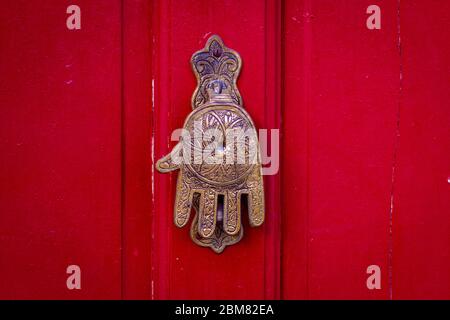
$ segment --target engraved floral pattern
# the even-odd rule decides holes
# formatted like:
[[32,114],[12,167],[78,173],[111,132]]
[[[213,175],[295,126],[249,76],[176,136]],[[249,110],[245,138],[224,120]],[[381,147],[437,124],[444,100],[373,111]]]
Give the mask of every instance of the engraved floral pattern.
[[[157,161],[157,169],[161,172],[168,172],[178,169],[180,170],[177,182],[177,189],[174,210],[174,223],[181,228],[188,223],[192,207],[196,211],[190,230],[191,239],[198,245],[211,248],[217,253],[222,252],[226,246],[239,242],[243,236],[243,228],[241,222],[241,196],[247,193],[250,226],[260,226],[264,220],[264,194],[259,151],[254,158],[250,159],[250,143],[257,143],[257,139],[249,140],[246,134],[235,136],[231,146],[227,141],[220,152],[238,155],[243,149],[246,163],[227,163],[225,156],[222,162],[214,163],[196,162],[178,164],[172,161],[170,154]],[[224,137],[235,129],[239,129],[243,132],[251,132],[256,139],[256,130],[250,117],[242,105],[242,100],[236,85],[236,81],[241,65],[241,60],[237,53],[225,47],[220,37],[212,36],[208,41],[205,49],[194,54],[191,61],[198,81],[198,86],[193,96],[192,103],[193,111],[185,122],[185,128],[191,135],[190,148],[202,152],[210,141],[195,138],[211,129],[220,130]],[[218,212],[219,195],[223,196],[223,206],[220,216]],[[184,152],[182,146],[185,141],[175,147],[175,152]],[[202,123],[199,128],[194,123]],[[195,160],[193,153],[190,160]]]
[[229,89],[230,95],[234,103],[238,105],[242,103],[240,94],[236,85],[236,80],[239,74],[241,65],[241,61],[238,53],[234,51],[224,47],[222,40],[218,36],[213,36],[208,42],[206,50],[200,51],[194,54],[191,60],[193,66],[194,72],[197,76],[198,81],[198,85],[192,100],[192,106],[194,109],[209,101],[209,95],[207,90],[211,82],[220,78]]

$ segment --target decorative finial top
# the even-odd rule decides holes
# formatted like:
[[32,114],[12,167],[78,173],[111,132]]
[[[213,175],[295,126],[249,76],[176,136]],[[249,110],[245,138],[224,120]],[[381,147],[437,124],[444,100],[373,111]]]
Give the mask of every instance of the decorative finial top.
[[240,57],[237,52],[226,47],[220,37],[216,35],[212,35],[208,40],[204,49],[193,54],[191,60],[192,66],[198,82],[197,87],[192,98],[192,108],[194,109],[209,102],[233,103],[242,107],[242,99],[236,85],[237,78],[239,74],[242,62]]

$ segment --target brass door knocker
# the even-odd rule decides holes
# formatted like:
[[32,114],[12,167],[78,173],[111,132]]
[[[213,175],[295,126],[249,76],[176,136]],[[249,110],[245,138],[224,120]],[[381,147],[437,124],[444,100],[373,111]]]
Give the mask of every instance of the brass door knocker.
[[198,83],[192,98],[192,111],[185,121],[180,140],[171,152],[156,163],[157,170],[163,173],[179,169],[174,210],[174,224],[179,227],[185,226],[189,219],[191,207],[195,209],[196,213],[192,223],[190,232],[192,240],[200,246],[209,247],[217,253],[222,252],[226,246],[239,242],[244,234],[241,222],[241,205],[243,196],[247,199],[250,226],[260,226],[264,220],[264,195],[260,152],[254,123],[244,108],[236,83],[241,67],[241,59],[238,53],[225,47],[220,37],[214,35],[209,38],[204,49],[195,53],[190,60]]

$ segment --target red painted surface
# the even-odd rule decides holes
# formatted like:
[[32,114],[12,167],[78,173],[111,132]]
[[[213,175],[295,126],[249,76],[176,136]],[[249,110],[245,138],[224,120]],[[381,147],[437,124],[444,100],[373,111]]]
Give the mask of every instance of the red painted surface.
[[449,87],[450,79],[450,45],[447,40],[450,28],[450,6],[449,2],[435,3],[420,2],[416,3],[402,2],[401,9],[402,79],[402,91],[399,118],[399,131],[395,186],[395,201],[393,224],[394,247],[393,254],[393,298],[398,299],[450,299],[450,215],[450,110],[448,106],[450,99]]
[[122,297],[126,299],[146,299],[151,298],[151,264],[153,260],[151,256],[151,218],[154,213],[152,203],[152,128],[152,111],[151,26],[151,4],[147,1],[126,1],[123,5],[123,89],[122,136],[123,150],[122,159],[123,163],[122,170],[123,183],[122,188],[122,232],[123,245],[122,282]]
[[[66,27],[66,3],[51,1],[2,1],[0,13],[0,104],[1,108],[0,131],[0,298],[56,298],[67,299],[90,298],[120,298],[121,234],[121,9],[119,1],[78,1],[82,9],[82,31],[69,31]],[[80,265],[82,272],[82,289],[70,291],[66,286],[66,267],[72,264]]]
[[[283,178],[282,183],[283,205],[283,297],[288,299],[353,298],[371,299],[388,298],[389,224],[393,153],[397,117],[399,77],[399,56],[397,47],[396,4],[389,1],[379,3],[383,10],[382,29],[372,31],[365,28],[365,3],[360,1],[347,2],[325,1],[287,1],[285,12],[285,86],[283,126]],[[368,290],[366,286],[366,268],[373,264],[380,265],[382,272],[382,290]]]
[[[327,299],[450,298],[449,212],[450,162],[448,95],[449,77],[449,7],[424,1],[410,2],[378,1],[382,14],[382,30],[366,29],[366,1],[195,1],[79,1],[82,12],[82,30],[70,31],[65,26],[67,4],[50,1],[25,1],[5,2],[0,13],[0,156],[0,298],[11,298],[240,299]],[[243,67],[238,83],[246,107],[258,128],[281,128],[280,173],[265,177],[267,219],[263,227],[252,229],[244,218],[245,238],[219,255],[191,243],[188,228],[178,229],[171,223],[176,174],[163,175],[153,171],[153,163],[175,145],[169,140],[172,130],[180,127],[190,110],[190,100],[196,84],[189,62],[193,52],[203,47],[208,36],[215,33],[242,55]],[[70,264],[79,264],[82,270],[82,290],[67,290],[65,269]],[[382,290],[368,290],[366,268],[373,264],[381,266]]]

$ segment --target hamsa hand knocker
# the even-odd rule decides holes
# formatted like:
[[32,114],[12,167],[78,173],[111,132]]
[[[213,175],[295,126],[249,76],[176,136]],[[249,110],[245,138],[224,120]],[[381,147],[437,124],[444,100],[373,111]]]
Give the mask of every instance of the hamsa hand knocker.
[[217,253],[222,252],[226,246],[239,242],[243,236],[243,227],[241,221],[241,204],[247,203],[250,227],[260,226],[264,220],[264,196],[262,172],[259,147],[255,126],[251,118],[244,108],[236,83],[241,67],[241,59],[238,53],[224,46],[220,37],[214,35],[209,38],[204,49],[195,53],[190,59],[198,84],[191,101],[193,110],[188,116],[184,124],[179,142],[170,153],[156,163],[157,170],[163,173],[179,169],[174,210],[174,222],[176,226],[183,227],[188,223],[192,207],[196,213],[191,225],[190,234],[193,241],[200,246],[209,247]]

